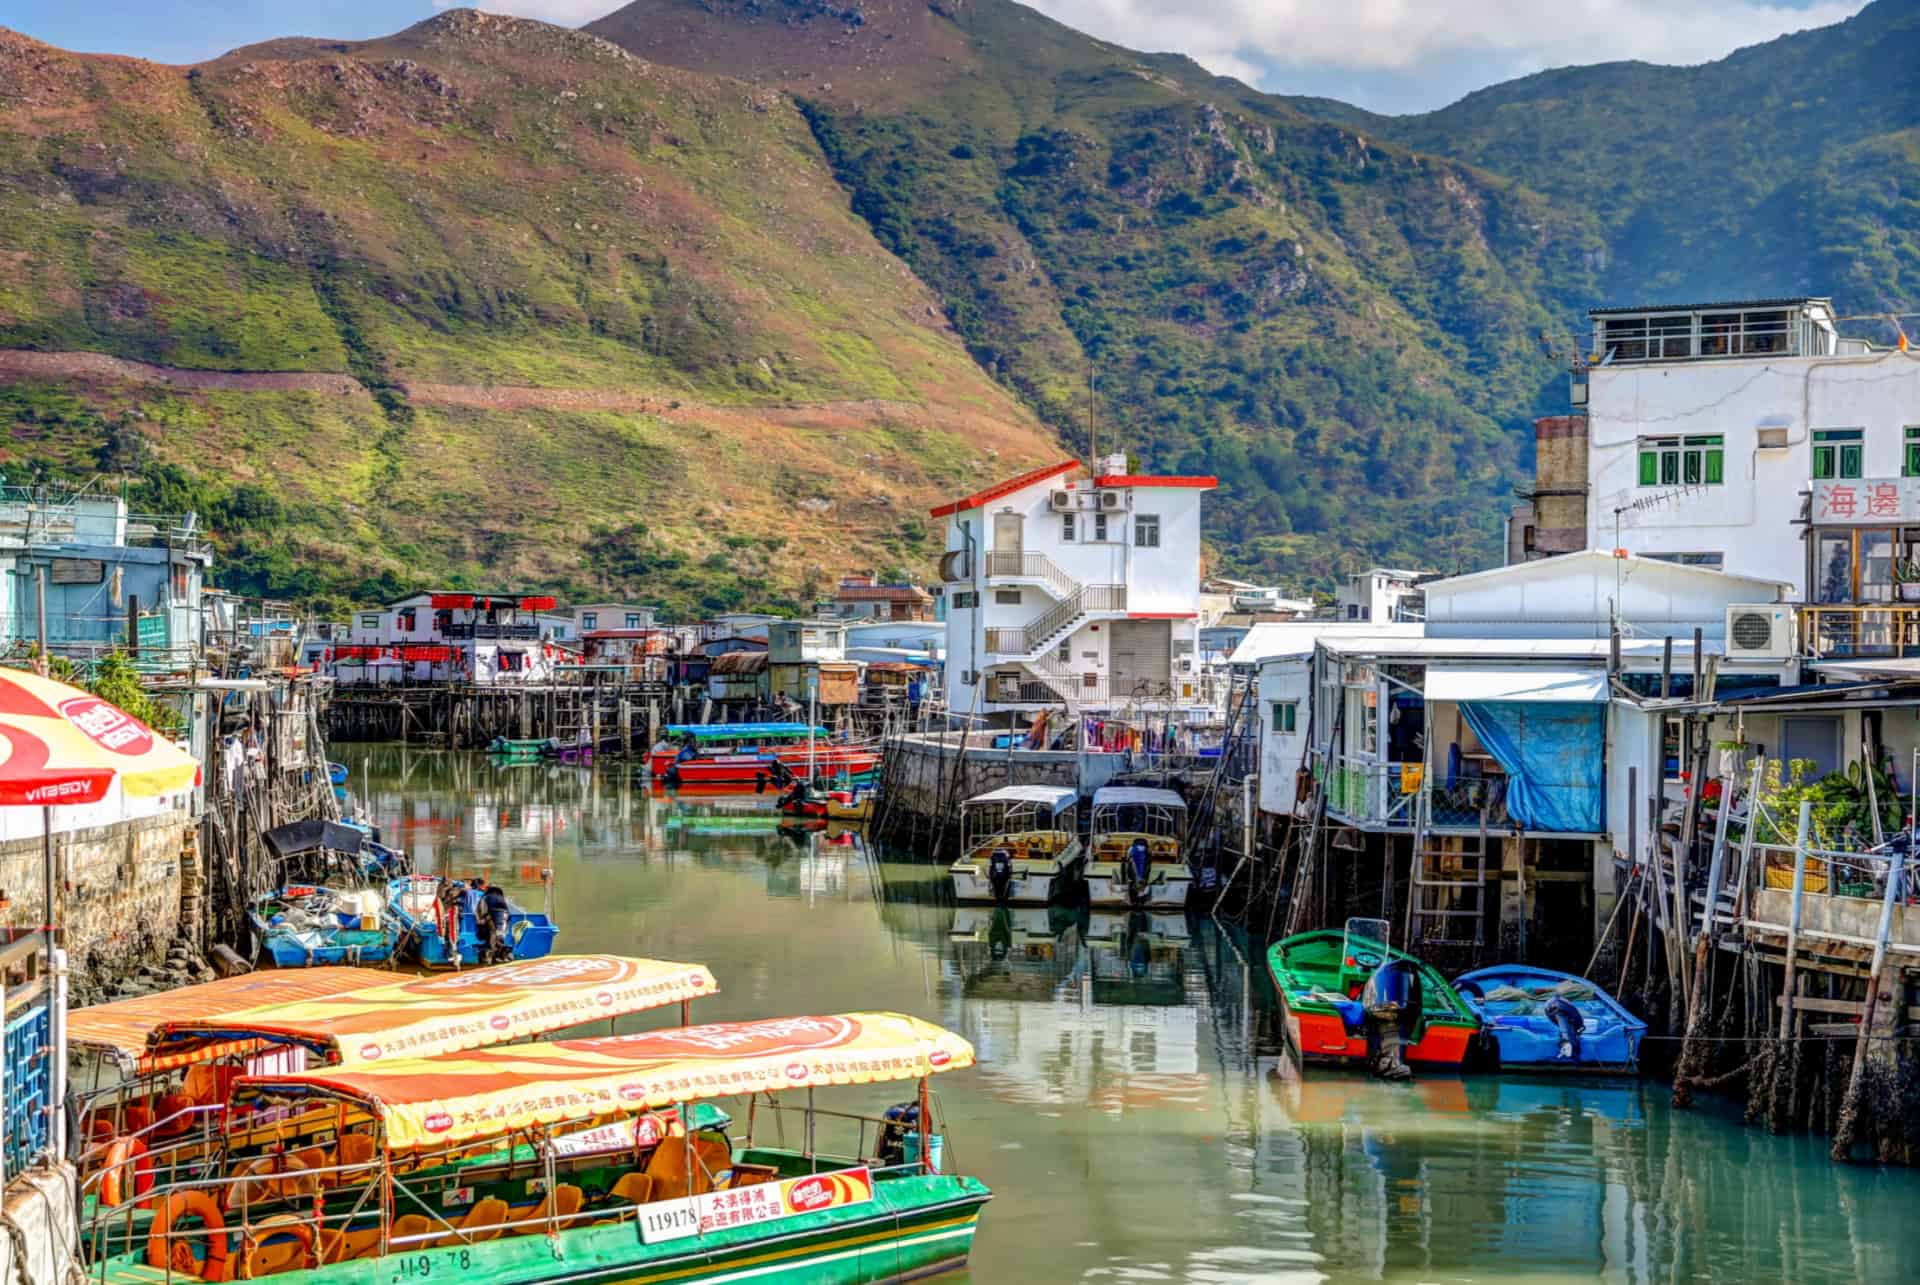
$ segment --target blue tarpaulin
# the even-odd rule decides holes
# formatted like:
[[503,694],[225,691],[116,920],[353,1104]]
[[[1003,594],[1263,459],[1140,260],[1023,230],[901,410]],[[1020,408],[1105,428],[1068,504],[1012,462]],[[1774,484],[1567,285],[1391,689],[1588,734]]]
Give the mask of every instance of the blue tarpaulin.
[[1604,753],[1604,703],[1534,701],[1522,702],[1464,701],[1457,706],[1483,747],[1494,757],[1508,777],[1506,804],[1509,815],[1526,830],[1562,833],[1600,833],[1605,826]]

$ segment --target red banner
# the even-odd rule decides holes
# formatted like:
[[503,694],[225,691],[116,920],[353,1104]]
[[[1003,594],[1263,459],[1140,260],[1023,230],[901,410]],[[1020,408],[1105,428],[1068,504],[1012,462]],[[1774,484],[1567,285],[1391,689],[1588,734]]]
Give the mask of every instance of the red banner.
[[411,644],[396,649],[401,660],[412,662],[444,663],[452,658],[452,648],[444,645]]
[[474,596],[470,594],[448,593],[431,594],[430,604],[433,609],[471,609],[474,605]]
[[556,598],[552,596],[530,596],[519,599],[519,608],[524,611],[550,611],[556,608],[557,604]]

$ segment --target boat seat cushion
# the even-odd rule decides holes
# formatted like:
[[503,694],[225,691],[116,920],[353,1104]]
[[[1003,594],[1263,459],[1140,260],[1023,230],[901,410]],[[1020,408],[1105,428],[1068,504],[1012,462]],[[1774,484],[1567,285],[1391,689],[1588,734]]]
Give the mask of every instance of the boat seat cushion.
[[325,1229],[320,1232],[316,1247],[318,1263],[327,1264],[367,1257],[378,1253],[381,1229],[377,1224],[364,1229]]
[[493,1240],[503,1234],[506,1229],[501,1225],[508,1220],[509,1206],[505,1200],[495,1197],[488,1197],[478,1201],[455,1226],[460,1230],[443,1235],[435,1244],[443,1246],[453,1246],[465,1243]]
[[245,1281],[281,1272],[309,1267],[312,1243],[310,1231],[303,1219],[291,1214],[278,1214],[251,1227],[237,1275]]

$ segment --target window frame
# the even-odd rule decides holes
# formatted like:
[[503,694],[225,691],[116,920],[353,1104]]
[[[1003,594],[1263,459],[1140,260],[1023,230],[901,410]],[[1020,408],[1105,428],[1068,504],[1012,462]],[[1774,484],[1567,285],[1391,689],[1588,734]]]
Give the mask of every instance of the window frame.
[[382,617],[378,614],[361,614],[360,619],[360,627],[364,630],[380,630]]
[[1725,475],[1725,434],[1690,434],[1640,438],[1637,445],[1637,485],[1643,487],[1724,485]]
[[1920,425],[1909,425],[1903,429],[1903,477],[1920,477]]
[[[1161,548],[1161,529],[1160,514],[1136,514],[1134,518],[1134,545],[1138,548]],[[1144,538],[1150,531],[1151,539]]]
[[581,617],[581,627],[583,632],[597,630],[598,612],[584,612]]
[[1272,733],[1278,735],[1295,735],[1298,730],[1298,700],[1271,701],[1269,728]]
[[1016,587],[1002,587],[994,589],[994,604],[1001,606],[1021,606],[1024,601],[1021,589]]
[[1864,430],[1859,428],[1814,430],[1811,442],[1810,479],[1815,480],[1861,480],[1864,473]]
[[1077,513],[1068,512],[1061,515],[1061,542],[1069,544],[1076,542],[1076,523]]
[[1109,542],[1111,529],[1108,516],[1105,512],[1097,512],[1092,515],[1094,520],[1091,536],[1091,541],[1097,543]]

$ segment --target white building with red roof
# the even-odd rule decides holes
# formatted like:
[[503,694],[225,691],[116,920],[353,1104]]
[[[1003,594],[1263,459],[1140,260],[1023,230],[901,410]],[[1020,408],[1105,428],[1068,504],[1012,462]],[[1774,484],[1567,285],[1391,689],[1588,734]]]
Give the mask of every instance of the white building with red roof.
[[1217,485],[1217,478],[1127,474],[1124,455],[1103,459],[1092,475],[1076,460],[1041,468],[931,510],[948,523],[942,571],[948,601],[947,694],[950,713],[965,716],[1066,706],[1077,711],[1162,710],[1202,705],[1197,646],[1200,609],[1202,496]]

